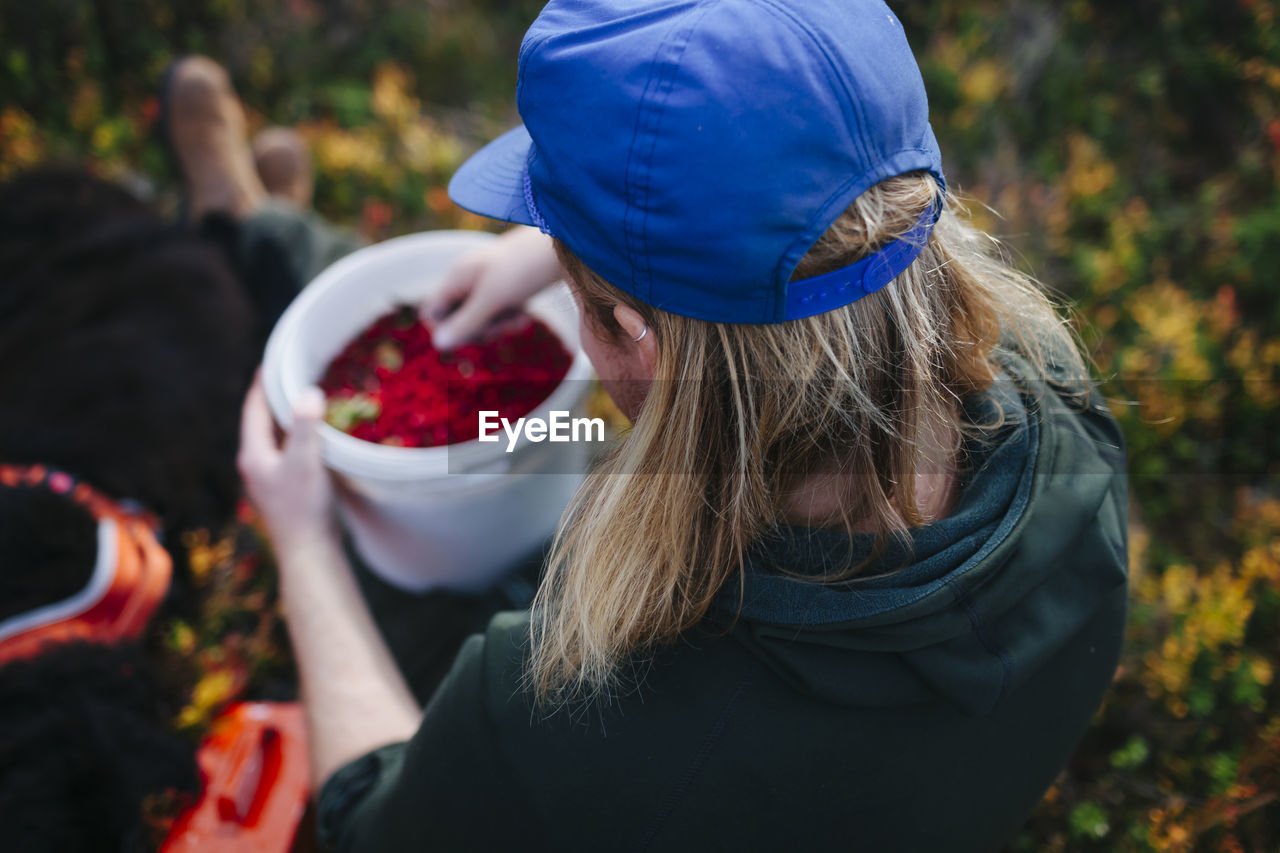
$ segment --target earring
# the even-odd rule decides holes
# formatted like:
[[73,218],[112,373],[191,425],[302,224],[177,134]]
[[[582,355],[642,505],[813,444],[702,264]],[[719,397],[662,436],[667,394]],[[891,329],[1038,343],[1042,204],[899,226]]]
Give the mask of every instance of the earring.
[[647,334],[648,330],[647,324],[645,324],[644,328],[639,336],[632,340],[637,343],[641,341]]

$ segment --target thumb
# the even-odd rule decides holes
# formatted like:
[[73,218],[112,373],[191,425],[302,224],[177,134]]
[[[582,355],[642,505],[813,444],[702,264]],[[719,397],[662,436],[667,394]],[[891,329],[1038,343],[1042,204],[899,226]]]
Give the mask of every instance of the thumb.
[[321,441],[318,427],[324,418],[326,405],[325,396],[319,388],[311,387],[304,390],[293,406],[292,418],[293,422],[288,442],[288,452],[309,455],[318,455]]

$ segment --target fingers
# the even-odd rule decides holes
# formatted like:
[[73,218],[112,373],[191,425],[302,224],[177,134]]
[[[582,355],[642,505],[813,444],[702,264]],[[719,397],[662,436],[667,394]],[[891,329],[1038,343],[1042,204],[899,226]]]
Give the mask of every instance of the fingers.
[[536,229],[519,226],[504,234],[496,240],[463,256],[449,271],[434,295],[423,303],[423,317],[433,328],[433,342],[440,350],[449,350],[492,333],[491,324],[496,320],[504,320],[503,314],[522,305],[539,290],[557,280],[562,272],[551,239]]
[[449,350],[475,338],[485,329],[491,319],[494,306],[473,295],[444,320],[437,324],[432,334],[433,342],[438,349]]
[[334,523],[332,486],[322,463],[320,424],[325,412],[325,398],[318,388],[305,389],[292,406],[292,428],[285,438],[283,450],[277,446],[272,415],[260,375],[248,393],[243,409],[239,466],[246,492],[256,507],[278,553],[290,553],[321,536],[331,534]]
[[506,310],[494,317],[485,328],[481,340],[487,342],[508,335],[516,334],[525,328],[531,321],[531,316],[523,311]]
[[325,411],[325,398],[320,389],[313,387],[303,391],[293,408],[293,425],[286,444],[286,455],[300,460],[305,464],[319,463],[321,443],[321,438],[318,428],[324,417]]
[[293,408],[294,422],[304,421],[313,427],[324,417],[326,402],[324,393],[317,387],[313,386],[305,389],[300,395]]
[[472,337],[484,324],[482,300],[477,298],[477,286],[485,266],[484,258],[488,255],[484,250],[470,252],[453,265],[434,294],[425,301],[421,313],[425,322],[433,328],[433,344],[442,351],[452,349]]
[[481,252],[472,251],[453,264],[446,274],[444,279],[434,292],[423,301],[421,314],[425,322],[432,323],[443,319],[471,293],[475,286],[483,265]]
[[274,423],[266,396],[260,369],[247,395],[242,410],[240,444],[238,462],[241,472],[247,475],[261,471],[275,461],[279,454],[273,431]]

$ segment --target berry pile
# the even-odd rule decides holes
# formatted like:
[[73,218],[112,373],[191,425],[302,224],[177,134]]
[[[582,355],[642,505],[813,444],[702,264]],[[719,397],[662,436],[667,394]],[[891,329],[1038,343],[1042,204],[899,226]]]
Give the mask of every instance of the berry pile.
[[486,343],[461,346],[450,352],[440,352],[433,346],[429,329],[420,321],[414,306],[402,305],[377,320],[346,347],[330,365],[319,384],[327,397],[326,421],[346,433],[366,441],[404,447],[428,447],[468,441],[479,437],[479,411],[495,411],[513,421],[533,411],[556,387],[568,371],[572,357],[557,337],[540,321],[532,319],[519,330]]

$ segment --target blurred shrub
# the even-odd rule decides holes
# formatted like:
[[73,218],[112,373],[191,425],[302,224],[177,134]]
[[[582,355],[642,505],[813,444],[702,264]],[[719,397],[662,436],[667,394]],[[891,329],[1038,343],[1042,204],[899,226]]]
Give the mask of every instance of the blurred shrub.
[[1280,304],[1274,292],[1280,265],[1280,34],[1274,3],[1243,0],[1184,3],[1002,0],[963,2],[903,3],[899,11],[920,54],[949,171],[961,188],[995,211],[975,207],[988,230],[1004,235],[1021,258],[1080,311],[1082,330],[1130,444],[1133,500],[1131,634],[1116,684],[1084,745],[1013,846],[1014,850],[1274,850],[1280,843],[1280,694],[1274,676],[1280,657],[1280,512],[1276,489],[1280,448]]

